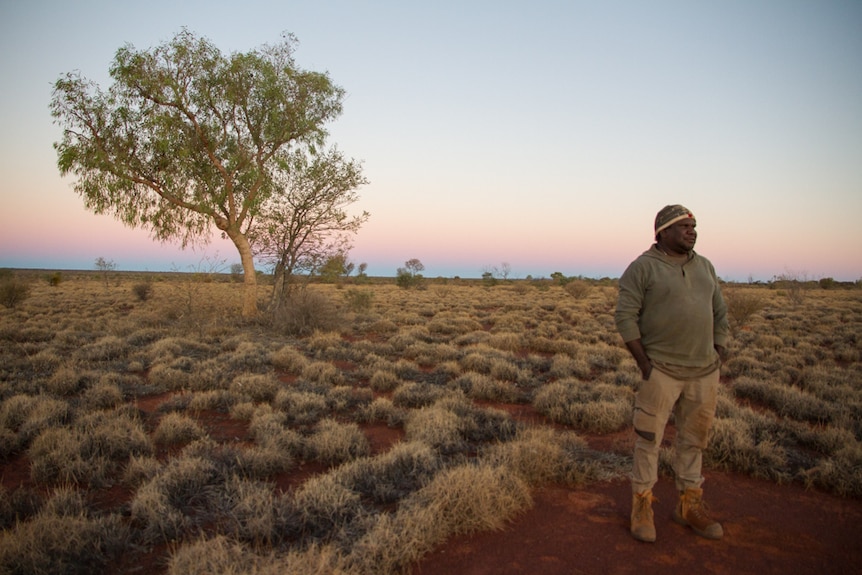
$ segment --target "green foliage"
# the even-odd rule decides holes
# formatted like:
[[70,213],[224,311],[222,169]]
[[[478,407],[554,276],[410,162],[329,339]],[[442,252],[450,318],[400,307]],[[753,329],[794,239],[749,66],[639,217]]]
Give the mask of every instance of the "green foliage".
[[422,284],[423,277],[421,273],[425,268],[419,259],[413,258],[405,262],[405,266],[397,268],[396,281],[396,285],[401,288],[406,289],[418,287]]
[[64,136],[55,145],[60,173],[76,175],[74,186],[88,208],[97,213],[111,213],[129,227],[146,227],[157,241],[179,241],[185,246],[198,240],[207,241],[213,226],[232,239],[247,269],[242,313],[248,318],[257,314],[251,247],[246,235],[251,221],[265,228],[261,212],[280,187],[279,179],[291,154],[321,146],[327,134],[324,125],[341,114],[344,90],[332,83],[327,74],[299,69],[294,60],[296,37],[286,34],[282,42],[245,53],[223,54],[216,46],[184,29],[170,40],[154,48],[140,51],[128,44],[118,50],[109,70],[113,83],[107,92],[75,71],[65,74],[54,84],[51,111]]

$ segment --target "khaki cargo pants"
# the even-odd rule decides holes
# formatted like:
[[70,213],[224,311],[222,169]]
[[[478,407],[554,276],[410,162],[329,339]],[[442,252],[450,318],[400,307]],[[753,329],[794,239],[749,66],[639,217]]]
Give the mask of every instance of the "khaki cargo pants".
[[710,429],[714,418],[719,381],[719,370],[697,379],[679,380],[653,368],[648,381],[641,381],[636,395],[633,422],[636,438],[634,452],[632,479],[632,492],[641,492],[654,486],[658,476],[658,456],[666,425],[672,411],[675,419],[676,435],[673,465],[676,487],[680,491],[690,488],[699,488],[704,480],[702,476],[702,450],[706,448]]

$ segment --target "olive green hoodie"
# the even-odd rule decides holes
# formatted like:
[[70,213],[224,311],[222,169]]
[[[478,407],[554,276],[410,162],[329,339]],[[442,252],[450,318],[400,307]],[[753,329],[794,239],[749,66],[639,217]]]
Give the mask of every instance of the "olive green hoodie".
[[725,346],[729,332],[726,306],[721,295],[718,278],[712,265],[708,260],[692,251],[688,260],[681,265],[664,254],[654,245],[628,266],[619,281],[619,298],[615,316],[616,326],[625,343],[640,338],[649,358],[658,362],[685,367],[705,367],[713,364],[719,359],[713,345]]

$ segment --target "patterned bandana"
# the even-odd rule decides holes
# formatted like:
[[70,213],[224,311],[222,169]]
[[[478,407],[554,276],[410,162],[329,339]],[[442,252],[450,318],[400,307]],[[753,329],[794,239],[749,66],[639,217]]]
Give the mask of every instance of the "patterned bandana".
[[688,218],[695,219],[693,214],[686,207],[678,205],[668,205],[661,209],[656,216],[654,227],[656,236],[662,230],[672,225],[677,222]]

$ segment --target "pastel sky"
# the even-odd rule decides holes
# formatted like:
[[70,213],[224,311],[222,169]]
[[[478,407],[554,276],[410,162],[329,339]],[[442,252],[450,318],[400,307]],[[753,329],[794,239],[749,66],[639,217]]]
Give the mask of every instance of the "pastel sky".
[[591,277],[618,277],[630,260],[651,245],[654,214],[667,203],[683,203],[696,214],[700,234],[696,250],[712,260],[720,276],[728,280],[769,279],[778,274],[851,280],[862,278],[862,6],[858,0],[586,1],[437,0],[433,2],[330,0],[230,1],[0,0],[0,267],[92,270],[97,256],[114,261],[120,270],[185,271],[239,262],[235,247],[221,239],[195,252],[153,242],[146,233],[86,211],[70,180],[60,177],[52,144],[61,138],[48,110],[54,81],[72,69],[108,88],[108,68],[118,48],[129,43],[142,50],[165,42],[184,27],[213,41],[223,52],[246,51],[278,41],[285,30],[298,36],[297,62],[301,67],[324,72],[347,91],[343,115],[329,126],[330,140],[348,156],[362,161],[370,184],[360,189],[356,208],[372,215],[355,239],[351,261],[368,264],[368,275],[391,276],[411,257],[423,261],[426,277],[478,277],[485,269],[508,262],[512,277],[548,277],[554,272]]

